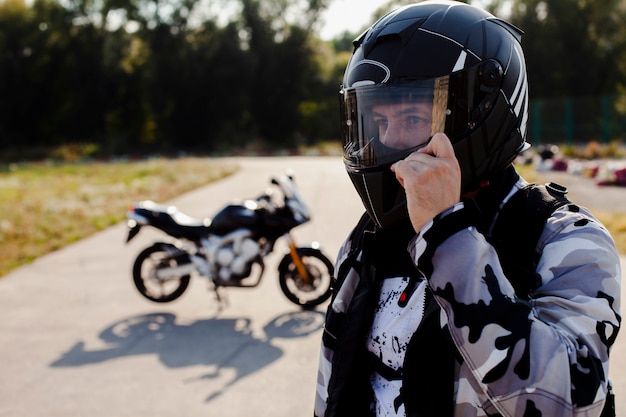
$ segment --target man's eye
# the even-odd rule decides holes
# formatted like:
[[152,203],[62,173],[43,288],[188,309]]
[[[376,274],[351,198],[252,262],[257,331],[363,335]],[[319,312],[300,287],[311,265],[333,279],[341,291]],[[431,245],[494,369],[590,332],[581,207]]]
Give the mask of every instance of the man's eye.
[[409,124],[415,125],[428,123],[427,119],[419,116],[410,116],[408,119]]
[[388,120],[384,118],[376,118],[375,117],[374,122],[378,127],[387,127],[388,125]]

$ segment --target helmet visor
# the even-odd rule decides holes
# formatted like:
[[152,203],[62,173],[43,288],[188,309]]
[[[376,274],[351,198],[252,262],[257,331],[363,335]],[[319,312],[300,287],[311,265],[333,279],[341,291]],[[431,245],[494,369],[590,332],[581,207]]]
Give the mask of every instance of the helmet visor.
[[342,137],[344,161],[348,169],[357,170],[378,167],[392,163],[404,158],[416,150],[426,145],[435,133],[444,132],[448,95],[448,76],[427,80],[414,80],[400,83],[357,86],[341,90]]

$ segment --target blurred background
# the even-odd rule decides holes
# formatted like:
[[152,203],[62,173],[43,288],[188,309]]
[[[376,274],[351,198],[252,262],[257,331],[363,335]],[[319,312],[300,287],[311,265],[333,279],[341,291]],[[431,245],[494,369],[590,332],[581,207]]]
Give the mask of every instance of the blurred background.
[[[232,198],[249,198],[266,186],[268,177],[293,167],[315,216],[308,233],[332,256],[363,209],[345,174],[340,156],[338,93],[354,39],[377,18],[408,1],[366,0],[0,0],[0,268],[1,362],[0,395],[0,415],[162,415],[251,415],[303,415],[312,406],[322,313],[313,311],[295,313],[270,277],[258,291],[234,291],[224,311],[207,293],[203,281],[179,303],[168,307],[144,303],[132,286],[130,264],[140,247],[124,245],[126,211],[133,202],[146,199],[176,205],[193,216],[208,216]],[[529,139],[535,150],[520,157],[519,170],[528,181],[556,181],[569,187],[572,200],[591,208],[613,236],[625,266],[626,247],[626,0],[470,0],[523,29],[530,88]],[[624,348],[616,344],[612,378],[617,390],[618,410],[625,410]],[[334,155],[328,158],[243,158],[239,155]],[[84,245],[69,245],[94,234]]]
[[[408,1],[317,0],[0,0],[0,162],[54,158],[69,161],[84,158],[155,154],[218,155],[244,153],[264,153],[313,147],[317,149],[338,141],[338,92],[344,68],[351,53],[351,41],[378,16]],[[623,141],[626,124],[626,0],[483,0],[469,1],[511,21],[526,32],[523,42],[528,65],[531,103],[528,140],[536,145],[544,143],[583,147],[592,142],[610,147]]]

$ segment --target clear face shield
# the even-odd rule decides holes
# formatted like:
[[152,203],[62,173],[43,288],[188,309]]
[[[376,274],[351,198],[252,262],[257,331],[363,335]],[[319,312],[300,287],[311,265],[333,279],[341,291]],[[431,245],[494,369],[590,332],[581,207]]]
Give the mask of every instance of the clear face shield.
[[415,80],[396,84],[368,85],[343,89],[341,103],[343,152],[346,168],[356,171],[388,165],[406,157],[411,153],[427,144],[435,133],[444,131],[445,126],[448,96],[449,76],[428,80]]

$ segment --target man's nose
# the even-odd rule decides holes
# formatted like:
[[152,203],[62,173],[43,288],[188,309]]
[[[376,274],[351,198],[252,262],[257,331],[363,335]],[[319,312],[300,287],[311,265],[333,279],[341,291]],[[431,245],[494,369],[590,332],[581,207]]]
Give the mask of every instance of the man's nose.
[[381,139],[381,141],[385,146],[393,148],[401,148],[403,140],[402,137],[402,132],[399,128],[397,124],[390,123],[387,127],[386,131]]

